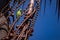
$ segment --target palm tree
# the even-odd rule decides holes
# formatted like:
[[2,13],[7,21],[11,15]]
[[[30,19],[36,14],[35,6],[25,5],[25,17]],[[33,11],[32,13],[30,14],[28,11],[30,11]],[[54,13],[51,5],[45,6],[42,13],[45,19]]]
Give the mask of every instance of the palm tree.
[[[9,27],[10,25],[8,24],[10,21],[8,21],[8,19],[10,16],[15,15],[13,14],[14,12],[21,4],[24,4],[26,0],[23,0],[23,1],[18,1],[16,0],[13,2],[13,6],[12,7],[9,7],[9,4],[11,0],[9,1],[6,0],[6,1],[4,1],[2,0],[2,3],[0,3],[1,4],[3,3],[3,5],[1,5],[1,8],[2,10],[0,10],[1,11],[0,13],[2,14],[0,14],[1,17],[0,17],[0,26],[1,26],[1,28],[0,28],[0,33],[1,35],[0,35],[0,40],[2,38],[4,39],[3,37],[5,37],[8,34],[8,36],[9,38],[8,39],[13,39],[14,40],[15,38],[18,40],[18,39],[22,39],[22,37],[24,37],[23,39],[27,40],[28,37],[31,36],[32,32],[33,32],[33,27],[35,22],[35,23],[36,17],[37,16],[37,12],[36,13],[37,9],[39,9],[39,2],[41,2],[39,0],[37,2],[38,5],[35,6],[35,7],[33,6],[34,5],[34,0],[31,0],[29,1],[30,3],[27,4],[27,6],[28,8],[25,9],[25,12],[22,10],[23,11],[21,15],[23,16],[24,15],[25,17],[23,18],[24,20],[22,20],[22,23],[21,23],[22,25],[19,25],[19,27],[16,29],[16,31],[14,32],[14,26],[16,24],[17,20],[19,20],[20,16],[16,18],[16,20],[14,20],[14,22],[12,23],[11,27]],[[17,6],[15,6],[15,8],[14,8],[15,10],[12,10],[13,7],[13,8],[16,2],[18,2]],[[16,38],[17,37],[16,35],[17,35],[17,33],[18,31],[22,31],[18,33],[18,38]],[[10,35],[11,33],[14,34],[14,36]],[[11,13],[7,15],[8,11]],[[2,28],[2,25],[4,28]],[[24,13],[26,13],[25,15]],[[2,32],[2,30],[4,31]],[[13,38],[10,38],[13,37]],[[34,16],[34,15],[36,15]],[[6,19],[4,20],[4,19]],[[30,22],[30,21],[32,21]],[[22,26],[20,27],[20,26]],[[20,34],[20,33],[22,33]],[[29,33],[27,34],[27,33]],[[21,35],[22,34],[22,36]],[[24,35],[26,35],[24,36]],[[27,35],[29,35],[27,36]],[[3,3],[4,2],[4,3]],[[6,3],[7,2],[7,3]],[[4,6],[5,5],[5,6]],[[28,9],[28,10],[27,10]],[[7,10],[7,11],[6,11]],[[27,10],[27,11],[26,10]],[[16,25],[17,26],[17,25]],[[8,30],[7,30],[8,29]],[[2,32],[2,33],[1,33]],[[15,33],[15,34],[14,33]],[[5,34],[6,34],[6,35]],[[11,36],[11,37],[10,36]],[[20,36],[21,36],[21,37]]]

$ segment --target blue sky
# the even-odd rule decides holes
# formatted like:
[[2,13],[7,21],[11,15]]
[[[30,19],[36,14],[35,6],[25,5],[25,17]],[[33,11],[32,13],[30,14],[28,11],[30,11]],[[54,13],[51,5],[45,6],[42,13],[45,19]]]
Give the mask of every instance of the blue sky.
[[[34,29],[33,36],[29,37],[29,40],[60,40],[60,21],[58,21],[58,14],[56,10],[56,0],[52,0],[52,3],[50,7],[50,3],[49,0],[46,1],[46,10],[44,14],[44,0],[42,0],[41,9],[38,14],[39,14],[34,26]],[[15,15],[14,16],[16,20],[16,12],[18,9],[14,12]],[[23,6],[19,7],[19,8],[23,8],[21,7]],[[19,20],[17,23],[18,25]],[[24,6],[23,9],[25,8]],[[26,3],[27,3],[27,2],[26,1]],[[17,5],[17,4],[16,3],[16,5]],[[25,5],[26,5],[26,4],[25,3]],[[12,8],[12,10],[13,10],[13,9]],[[12,20],[12,19],[11,18],[11,20]],[[12,23],[12,22],[11,21],[11,23]]]

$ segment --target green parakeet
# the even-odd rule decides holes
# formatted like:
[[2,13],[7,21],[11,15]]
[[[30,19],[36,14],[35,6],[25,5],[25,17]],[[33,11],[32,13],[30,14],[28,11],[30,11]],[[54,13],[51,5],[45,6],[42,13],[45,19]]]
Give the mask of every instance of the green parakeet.
[[17,11],[16,16],[17,17],[19,17],[21,14],[21,9]]

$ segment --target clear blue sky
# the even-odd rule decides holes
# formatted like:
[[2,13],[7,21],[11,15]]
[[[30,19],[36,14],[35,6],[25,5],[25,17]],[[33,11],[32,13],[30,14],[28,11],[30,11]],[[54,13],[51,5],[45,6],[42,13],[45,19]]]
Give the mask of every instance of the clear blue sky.
[[[58,21],[58,14],[56,10],[56,0],[52,0],[52,3],[50,7],[50,3],[49,0],[46,1],[46,10],[44,14],[44,0],[42,0],[41,8],[41,12],[40,10],[39,15],[36,21],[34,28],[33,36],[30,37],[29,40],[60,40],[60,21]],[[15,16],[14,16],[15,18],[17,17]],[[17,9],[15,12],[16,13]],[[21,6],[20,8],[22,8]],[[26,4],[25,3],[25,5],[26,5]],[[23,9],[24,9],[24,8],[23,7]],[[16,15],[17,14],[15,14],[15,15]],[[12,19],[11,18],[11,20],[12,20]],[[17,21],[17,23],[18,23],[18,22]]]

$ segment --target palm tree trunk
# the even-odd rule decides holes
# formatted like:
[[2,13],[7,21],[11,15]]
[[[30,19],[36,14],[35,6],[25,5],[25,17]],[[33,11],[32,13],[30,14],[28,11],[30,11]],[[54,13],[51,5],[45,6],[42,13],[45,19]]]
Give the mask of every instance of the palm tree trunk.
[[0,40],[4,37],[6,37],[8,32],[8,26],[6,18],[3,16],[1,17],[0,18]]

